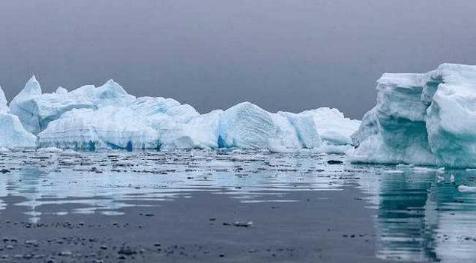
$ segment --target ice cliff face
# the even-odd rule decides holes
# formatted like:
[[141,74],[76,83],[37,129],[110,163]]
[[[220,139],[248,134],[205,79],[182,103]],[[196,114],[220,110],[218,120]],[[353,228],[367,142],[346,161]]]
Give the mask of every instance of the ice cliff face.
[[9,113],[9,109],[7,105],[7,101],[5,97],[4,92],[0,86],[0,148],[13,146],[18,147],[34,147],[36,144],[36,137],[24,129],[20,121],[17,116]]
[[[172,99],[147,97],[137,98],[129,94],[118,84],[111,80],[99,87],[89,85],[70,91],[60,87],[53,93],[43,93],[40,84],[33,76],[21,92],[13,99],[8,110],[4,96],[0,96],[1,106],[3,111],[12,113],[20,128],[32,138],[38,147],[48,147],[69,148],[82,150],[111,149],[149,149],[166,150],[200,148],[204,149],[235,148],[280,151],[296,151],[302,149],[344,152],[351,143],[350,135],[358,129],[359,121],[347,119],[336,109],[323,108],[304,112],[297,114],[286,112],[271,113],[249,102],[240,103],[226,110],[216,110],[202,115],[191,106]],[[10,143],[9,147],[16,147],[14,143]]]
[[476,167],[476,66],[449,64],[442,64],[436,70],[423,74],[384,74],[378,81],[377,88],[378,92],[377,105],[364,116],[360,128],[352,137],[356,148],[351,155],[351,160],[355,162],[386,163],[406,163],[426,165],[441,165],[451,167]]
[[220,119],[219,128],[219,135],[218,142],[220,147],[228,148],[233,147],[255,149],[267,148],[271,150],[280,151],[284,151],[290,149],[317,148],[320,144],[320,138],[312,118],[301,115],[281,112],[277,113],[270,113],[253,104],[248,102],[244,102],[234,106],[224,111]]

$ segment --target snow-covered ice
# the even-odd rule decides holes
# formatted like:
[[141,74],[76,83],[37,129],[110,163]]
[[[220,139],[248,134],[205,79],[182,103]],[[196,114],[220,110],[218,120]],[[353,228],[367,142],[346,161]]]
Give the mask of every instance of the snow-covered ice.
[[365,115],[358,131],[353,136],[354,143],[357,147],[351,155],[351,160],[355,162],[384,163],[409,163],[421,165],[438,165],[450,167],[471,167],[476,166],[476,66],[452,64],[442,64],[437,69],[424,74],[414,74],[410,73],[398,74],[384,74],[378,81],[377,88],[378,92],[377,105]]
[[[336,152],[343,153],[351,146],[351,136],[358,128],[360,121],[348,119],[336,109],[322,108],[296,113],[283,112],[271,113],[249,102],[240,103],[225,110],[216,110],[202,115],[191,106],[169,98],[136,97],[129,94],[117,83],[111,80],[99,87],[88,85],[69,91],[61,87],[52,93],[44,93],[37,79],[32,77],[21,92],[13,99],[8,109],[3,95],[0,109],[18,120],[16,127],[20,127],[30,137],[26,146],[55,147],[62,149],[91,150],[104,149],[147,149],[166,150],[199,148],[204,149],[232,148],[264,150],[283,152],[311,149],[323,152]],[[11,139],[8,147],[21,146],[13,144]]]

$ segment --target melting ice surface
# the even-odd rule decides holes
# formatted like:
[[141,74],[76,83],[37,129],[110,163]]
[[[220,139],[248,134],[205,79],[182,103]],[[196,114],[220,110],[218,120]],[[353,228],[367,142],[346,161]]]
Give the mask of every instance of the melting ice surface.
[[[256,203],[303,202],[290,198],[293,191],[340,191],[347,188],[356,189],[360,198],[366,200],[367,209],[375,215],[374,219],[369,221],[376,233],[377,256],[384,259],[402,259],[415,261],[452,260],[470,260],[476,256],[474,230],[476,226],[476,170],[450,170],[404,165],[382,166],[352,165],[346,162],[343,155],[328,155],[307,151],[296,153],[275,153],[251,151],[211,151],[137,152],[129,153],[121,151],[109,152],[82,153],[49,149],[34,152],[16,151],[0,154],[0,169],[6,173],[0,175],[0,214],[12,207],[23,207],[32,222],[41,222],[42,217],[48,213],[57,215],[91,213],[100,213],[112,216],[120,216],[126,207],[151,205],[155,203],[170,202],[182,197],[193,198],[194,192],[203,191],[251,204]],[[330,164],[329,160],[344,161]]]

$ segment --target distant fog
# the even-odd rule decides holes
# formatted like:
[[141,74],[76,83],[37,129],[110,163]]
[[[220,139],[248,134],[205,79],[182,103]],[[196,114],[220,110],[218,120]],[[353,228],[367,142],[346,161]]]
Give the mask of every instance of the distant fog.
[[270,111],[285,110],[294,112],[322,106],[335,106],[351,117],[359,118],[376,103],[375,81],[384,72],[418,72],[431,70],[443,62],[476,64],[476,1],[440,0],[202,0],[90,0],[75,1],[55,0],[24,0],[20,1],[0,1],[0,84],[10,99],[17,93],[32,74],[36,74],[45,91],[53,91],[59,86],[72,89],[84,84],[101,84],[111,77],[122,84],[131,94],[170,97],[192,105],[202,112],[217,108],[225,108],[242,101],[251,101]]

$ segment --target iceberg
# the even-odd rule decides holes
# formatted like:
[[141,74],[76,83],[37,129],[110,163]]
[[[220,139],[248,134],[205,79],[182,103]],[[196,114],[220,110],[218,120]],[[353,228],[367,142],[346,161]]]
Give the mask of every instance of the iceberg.
[[435,70],[422,74],[405,73],[401,74],[384,74],[377,82],[377,105],[365,115],[358,130],[353,136],[353,142],[356,148],[349,156],[352,162],[383,163],[404,163],[422,165],[434,165],[450,167],[476,167],[476,66],[453,64],[442,64]]
[[7,105],[7,101],[4,92],[0,86],[0,144],[0,148],[11,148],[20,147],[24,148],[29,147],[36,147],[36,137],[24,129],[23,126],[17,116],[9,113],[9,109]]
[[22,91],[14,98],[10,104],[10,109],[13,114],[17,115],[26,129],[33,134],[37,134],[46,128],[50,122],[57,119],[64,113],[73,109],[87,108],[94,109],[109,105],[123,105],[134,101],[136,98],[130,95],[118,84],[112,80],[99,87],[88,85],[79,88],[69,92],[65,89],[60,87],[53,93],[42,93],[41,87],[34,75],[27,83]]
[[250,102],[244,102],[223,110],[215,110],[202,115],[194,108],[187,104],[182,104],[174,99],[158,97],[136,97],[129,94],[116,82],[109,80],[103,86],[86,85],[70,91],[59,86],[54,93],[43,93],[39,81],[33,76],[27,83],[22,91],[13,99],[8,109],[4,97],[0,108],[18,121],[15,127],[23,130],[30,138],[27,145],[43,148],[73,149],[78,150],[119,149],[129,150],[140,149],[168,150],[183,149],[210,149],[229,148],[263,150],[278,152],[297,151],[303,149],[323,151],[341,152],[351,146],[351,135],[358,129],[360,121],[347,119],[338,109],[323,108],[297,113],[283,112],[271,113]]

